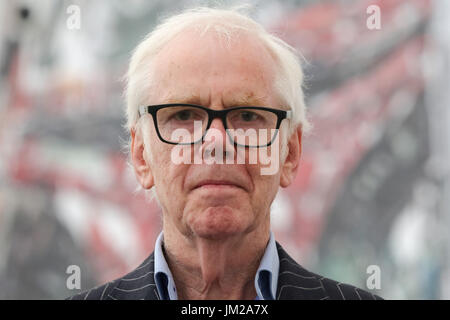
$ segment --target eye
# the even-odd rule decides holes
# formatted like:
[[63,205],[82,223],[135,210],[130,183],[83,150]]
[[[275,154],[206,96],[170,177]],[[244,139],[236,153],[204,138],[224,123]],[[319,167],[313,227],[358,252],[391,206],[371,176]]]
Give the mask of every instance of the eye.
[[193,112],[190,110],[183,110],[176,112],[173,116],[173,117],[175,120],[183,121],[186,121],[191,119],[193,115]]
[[248,122],[252,121],[257,120],[258,116],[256,113],[249,111],[242,111],[239,116],[240,120],[247,122]]

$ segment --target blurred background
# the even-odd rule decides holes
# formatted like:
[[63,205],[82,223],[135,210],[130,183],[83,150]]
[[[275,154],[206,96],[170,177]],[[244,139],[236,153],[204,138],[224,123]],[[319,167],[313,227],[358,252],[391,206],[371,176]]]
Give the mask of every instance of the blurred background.
[[[305,138],[301,169],[293,186],[281,190],[272,208],[272,226],[277,239],[299,263],[317,273],[367,289],[368,267],[374,265],[380,267],[381,287],[370,291],[388,299],[450,299],[450,178],[450,0],[331,1],[295,0],[283,1],[261,0],[252,2],[251,16],[297,49],[305,56],[306,97],[314,132]],[[124,145],[128,137],[122,126],[124,122],[123,78],[131,51],[163,17],[195,5],[210,5],[210,1],[151,0],[39,1],[1,0],[0,10],[0,299],[61,299],[123,275],[134,268],[151,253],[157,235],[161,229],[158,206],[136,191],[137,182],[127,163]],[[81,290],[69,290],[66,285],[69,265],[78,265],[81,271]],[[374,11],[367,11],[370,4],[380,7],[380,29],[374,28]]]

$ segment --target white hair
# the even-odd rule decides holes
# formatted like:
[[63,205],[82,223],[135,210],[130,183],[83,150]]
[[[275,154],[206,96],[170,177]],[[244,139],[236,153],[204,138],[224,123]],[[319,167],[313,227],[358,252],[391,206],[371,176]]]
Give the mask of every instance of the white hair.
[[244,31],[254,36],[262,42],[275,60],[277,73],[274,85],[277,92],[287,107],[291,109],[294,114],[290,128],[293,129],[300,125],[303,133],[309,132],[311,126],[307,118],[303,90],[303,75],[298,52],[292,47],[276,36],[269,33],[258,23],[249,17],[239,12],[238,8],[230,9],[222,9],[198,7],[170,17],[157,26],[136,48],[131,58],[128,71],[126,76],[127,84],[125,92],[127,105],[126,110],[126,127],[129,131],[134,128],[138,121],[138,106],[148,104],[151,92],[151,86],[153,82],[152,65],[153,58],[160,52],[169,41],[188,28],[194,27],[202,34],[212,29],[218,34],[231,41],[236,31]]
[[[126,129],[130,131],[136,129],[139,117],[138,112],[139,105],[149,105],[154,77],[152,70],[152,63],[157,54],[163,50],[164,46],[182,32],[193,28],[202,35],[211,30],[229,42],[238,38],[239,32],[244,32],[260,40],[274,59],[276,73],[274,87],[286,108],[292,110],[292,119],[289,123],[287,132],[280,130],[283,137],[280,141],[283,141],[300,126],[303,134],[309,132],[311,125],[307,118],[303,90],[303,74],[300,59],[300,54],[291,46],[276,36],[268,32],[258,23],[240,11],[243,6],[226,9],[200,7],[187,10],[181,13],[167,18],[150,33],[145,38],[136,48],[132,55],[126,77]],[[154,187],[151,193],[146,192],[149,200],[156,196]],[[284,159],[284,143],[282,143],[282,158]]]

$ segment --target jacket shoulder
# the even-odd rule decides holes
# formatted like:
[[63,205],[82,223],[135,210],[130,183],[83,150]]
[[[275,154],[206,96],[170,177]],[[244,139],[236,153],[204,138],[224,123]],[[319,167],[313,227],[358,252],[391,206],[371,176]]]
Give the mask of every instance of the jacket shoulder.
[[314,273],[309,271],[304,268],[288,255],[281,246],[277,242],[277,248],[280,261],[280,267],[277,292],[277,299],[300,299],[323,300],[382,300],[382,298],[358,287],[336,281]]
[[117,279],[110,282],[98,286],[74,295],[67,298],[67,300],[108,300],[112,291],[116,286],[117,284],[121,279]]
[[[327,294],[331,300],[381,300],[383,299],[379,296],[367,291],[352,285],[339,282],[325,277],[319,278]],[[320,277],[319,275],[316,276]]]
[[154,265],[153,252],[149,257],[142,262],[138,267],[129,273],[122,277],[109,282],[74,295],[67,298],[67,300],[128,300],[151,299],[157,299],[156,287],[153,275]]

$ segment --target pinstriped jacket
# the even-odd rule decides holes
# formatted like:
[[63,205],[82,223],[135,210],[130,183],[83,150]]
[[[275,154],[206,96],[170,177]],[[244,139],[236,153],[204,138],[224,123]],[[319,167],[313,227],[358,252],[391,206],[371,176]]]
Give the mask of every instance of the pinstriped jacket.
[[[280,266],[276,298],[282,300],[369,300],[378,300],[383,298],[358,288],[347,284],[340,283],[335,281],[313,273],[305,269],[296,262],[285,252],[281,246],[277,242],[277,249],[280,261]],[[158,292],[154,280],[154,261],[152,253],[141,265],[131,272],[123,277],[112,281],[108,283],[70,297],[68,299],[81,300],[152,300],[159,299]]]

